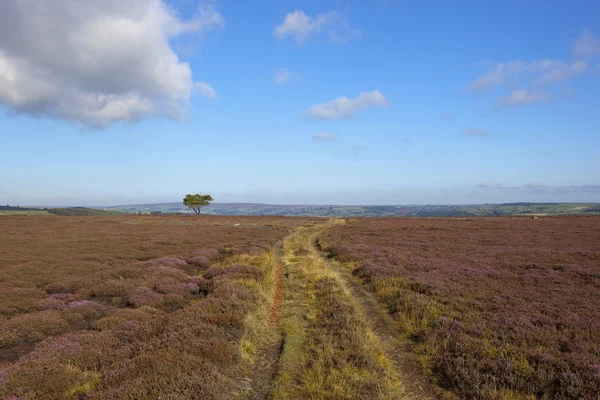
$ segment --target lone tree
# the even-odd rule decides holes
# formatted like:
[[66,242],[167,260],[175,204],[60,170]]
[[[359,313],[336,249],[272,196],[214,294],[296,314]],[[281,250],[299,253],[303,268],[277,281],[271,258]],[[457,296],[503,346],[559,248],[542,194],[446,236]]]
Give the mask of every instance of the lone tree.
[[183,200],[183,204],[188,207],[194,211],[196,215],[200,214],[200,210],[201,208],[209,205],[213,200],[212,195],[191,194],[187,194]]

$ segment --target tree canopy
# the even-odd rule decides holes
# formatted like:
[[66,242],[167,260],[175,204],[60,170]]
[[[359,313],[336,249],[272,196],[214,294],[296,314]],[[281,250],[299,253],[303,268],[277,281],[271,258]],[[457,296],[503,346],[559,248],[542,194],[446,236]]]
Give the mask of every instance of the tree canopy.
[[199,194],[187,194],[183,200],[183,204],[193,210],[197,215],[200,214],[200,208],[207,206],[214,200],[209,194],[205,195]]

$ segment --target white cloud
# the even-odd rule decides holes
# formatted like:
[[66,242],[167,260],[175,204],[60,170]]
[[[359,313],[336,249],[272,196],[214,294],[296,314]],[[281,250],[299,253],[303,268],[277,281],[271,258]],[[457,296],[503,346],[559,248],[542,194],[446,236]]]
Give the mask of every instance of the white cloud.
[[503,107],[520,105],[537,102],[546,101],[552,97],[546,92],[531,92],[526,90],[520,89],[512,92],[506,96],[500,97],[497,102],[497,106],[501,108]]
[[500,188],[503,186],[500,184],[495,182],[491,182],[487,181],[489,182],[484,182],[476,185],[477,187],[484,188]]
[[211,99],[216,97],[216,92],[209,84],[202,82],[197,82],[195,83],[194,84],[194,89],[201,95],[206,98],[210,98]]
[[524,186],[528,191],[548,194],[549,193],[596,193],[600,192],[600,185],[585,185],[563,186],[549,186],[542,184],[532,183],[534,184],[525,184]]
[[488,72],[471,83],[468,88],[473,94],[480,94],[491,88],[507,83],[514,83],[520,79],[524,79],[533,85],[547,85],[569,80],[582,74],[587,70],[588,65],[585,61],[577,60],[570,64],[562,60],[551,60],[545,59],[528,62],[524,62],[519,60],[503,63],[488,63],[489,67]]
[[530,184],[525,184],[525,188],[531,190],[536,190],[545,189],[546,187],[546,185],[537,183],[528,183]]
[[482,129],[476,128],[465,128],[464,131],[465,135],[470,136],[487,136],[488,134],[488,132]]
[[578,60],[569,65],[565,63],[557,63],[550,69],[541,76],[532,82],[533,85],[548,85],[568,80],[583,74],[588,70],[588,63],[584,61]]
[[314,18],[306,14],[300,10],[296,10],[287,14],[281,24],[275,27],[273,32],[276,37],[281,38],[288,36],[293,36],[299,46],[304,44],[308,39],[322,35],[326,36],[330,41],[338,43],[343,43],[355,36],[360,32],[351,27],[346,17],[334,11],[319,14]]
[[320,132],[312,136],[312,140],[321,142],[328,141],[335,141],[337,138],[337,136],[333,134],[322,132]]
[[388,102],[383,94],[379,90],[368,92],[361,92],[359,96],[353,99],[348,98],[343,96],[322,104],[312,106],[305,112],[305,116],[310,119],[319,120],[327,120],[345,118],[350,118],[360,111],[372,107],[384,107],[388,105]]
[[224,18],[212,7],[200,7],[192,18],[184,21],[177,17],[174,10],[161,0],[108,0],[83,2],[79,0],[0,0],[0,102],[14,112],[77,121],[89,126],[104,127],[117,121],[130,122],[157,115],[179,118],[186,109],[193,87],[207,89],[201,84],[194,84],[190,65],[180,61],[168,41],[185,34],[199,35],[213,29],[223,28]]
[[279,69],[275,74],[273,78],[274,83],[279,84],[283,84],[287,82],[290,79],[291,75],[290,71],[287,69]]
[[587,58],[595,56],[600,54],[600,38],[596,37],[593,32],[589,29],[583,29],[581,33],[578,37],[573,44],[573,53],[576,57]]
[[338,152],[337,154],[342,155],[350,155],[354,161],[360,161],[362,158],[362,154],[365,148],[364,146],[356,145],[354,145],[349,149]]

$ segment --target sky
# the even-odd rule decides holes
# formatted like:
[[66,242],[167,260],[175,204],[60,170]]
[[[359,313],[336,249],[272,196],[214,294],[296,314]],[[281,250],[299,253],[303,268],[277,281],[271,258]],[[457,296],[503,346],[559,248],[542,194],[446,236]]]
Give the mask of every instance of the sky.
[[600,202],[600,1],[545,1],[333,0],[287,1],[107,0],[100,2],[37,0],[7,0],[0,2],[0,205],[108,205],[180,201],[186,193],[210,193],[217,202],[254,202],[288,204],[466,204],[535,201]]

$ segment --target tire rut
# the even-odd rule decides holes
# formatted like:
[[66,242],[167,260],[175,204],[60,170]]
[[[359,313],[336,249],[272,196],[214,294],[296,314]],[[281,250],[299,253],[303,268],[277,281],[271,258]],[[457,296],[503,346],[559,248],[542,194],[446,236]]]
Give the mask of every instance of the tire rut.
[[266,400],[270,399],[274,381],[278,371],[279,360],[283,346],[284,341],[282,336],[279,331],[280,317],[283,297],[285,289],[284,274],[282,263],[282,241],[276,245],[277,261],[277,268],[275,272],[276,280],[274,297],[274,301],[269,314],[269,320],[270,328],[278,333],[272,336],[263,347],[258,350],[254,366],[251,374],[247,377],[241,379],[238,383],[238,387],[244,395],[240,398],[251,400]]
[[328,259],[314,241],[313,246],[331,269],[339,274],[364,314],[368,319],[374,332],[385,346],[387,355],[394,364],[398,373],[402,380],[402,384],[407,397],[416,400],[431,400],[449,396],[442,389],[435,385],[425,371],[413,349],[412,343],[406,339],[396,323],[386,310],[364,286],[360,280],[352,275],[349,269],[334,260]]

